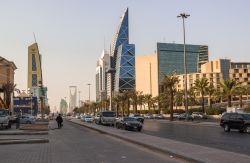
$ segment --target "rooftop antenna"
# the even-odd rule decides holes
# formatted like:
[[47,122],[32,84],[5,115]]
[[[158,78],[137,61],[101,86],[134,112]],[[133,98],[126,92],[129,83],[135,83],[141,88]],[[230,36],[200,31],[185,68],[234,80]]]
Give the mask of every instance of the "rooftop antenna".
[[37,43],[34,31],[33,34],[34,37],[35,43]]

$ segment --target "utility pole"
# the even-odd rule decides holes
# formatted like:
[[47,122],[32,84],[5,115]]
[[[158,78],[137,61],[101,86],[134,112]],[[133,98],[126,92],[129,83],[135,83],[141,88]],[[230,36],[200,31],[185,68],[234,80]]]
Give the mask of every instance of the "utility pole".
[[89,86],[89,103],[90,101],[90,88],[91,84],[90,83],[86,84]]
[[179,18],[181,17],[182,18],[183,26],[183,30],[184,46],[184,65],[185,81],[185,107],[186,117],[186,121],[188,118],[188,105],[187,90],[187,71],[186,56],[186,49],[185,34],[185,19],[189,17],[191,15],[184,13],[179,13],[181,14],[176,17]]
[[80,97],[81,91],[78,91],[79,95],[79,109],[81,105],[81,98]]

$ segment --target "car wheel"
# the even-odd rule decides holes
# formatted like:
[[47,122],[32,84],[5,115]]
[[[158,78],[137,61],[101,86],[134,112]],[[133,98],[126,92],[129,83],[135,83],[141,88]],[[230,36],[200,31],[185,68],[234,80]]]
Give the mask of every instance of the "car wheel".
[[27,121],[26,124],[31,124],[31,122],[29,121]]
[[138,131],[141,132],[142,128],[138,128]]
[[126,125],[123,125],[123,129],[126,130]]
[[224,127],[224,131],[226,132],[230,132],[230,128],[228,124],[225,124]]
[[246,133],[250,133],[250,125],[249,125],[245,127],[245,131]]

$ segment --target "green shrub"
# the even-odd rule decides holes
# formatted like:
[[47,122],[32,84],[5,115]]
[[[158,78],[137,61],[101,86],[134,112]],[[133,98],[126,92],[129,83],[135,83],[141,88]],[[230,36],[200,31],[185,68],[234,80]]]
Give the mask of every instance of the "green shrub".
[[206,108],[205,111],[207,115],[218,115],[224,113],[222,112],[226,112],[226,109],[224,108]]
[[180,114],[185,113],[185,110],[181,109],[174,109],[173,112],[175,113],[179,113]]
[[202,112],[202,108],[193,108],[188,110],[191,115],[193,112]]

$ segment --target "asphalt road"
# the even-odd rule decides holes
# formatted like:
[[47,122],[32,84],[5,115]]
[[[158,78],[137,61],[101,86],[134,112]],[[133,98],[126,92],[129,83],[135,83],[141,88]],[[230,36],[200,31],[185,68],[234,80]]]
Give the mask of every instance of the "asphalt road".
[[85,163],[118,163],[116,162],[125,163],[141,163],[139,162],[148,163],[155,163],[168,162],[172,163],[179,162],[186,162],[180,159],[171,157],[170,155],[159,153],[144,148],[124,141],[119,139],[113,138],[109,136],[83,127],[66,121],[62,129],[55,129],[50,131],[49,136],[50,142],[46,144],[29,144],[7,145],[1,146],[0,151],[1,155],[0,162],[17,163]]
[[172,122],[159,120],[145,120],[144,124],[143,133],[160,137],[167,138],[175,140],[209,147],[221,149],[234,152],[239,153],[250,155],[250,134],[240,133],[236,130],[229,133],[225,133],[219,125],[215,126],[210,126],[195,124],[193,125],[188,122],[190,124]]

